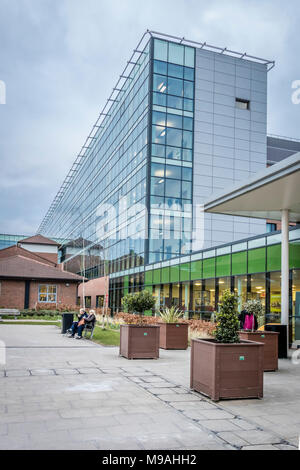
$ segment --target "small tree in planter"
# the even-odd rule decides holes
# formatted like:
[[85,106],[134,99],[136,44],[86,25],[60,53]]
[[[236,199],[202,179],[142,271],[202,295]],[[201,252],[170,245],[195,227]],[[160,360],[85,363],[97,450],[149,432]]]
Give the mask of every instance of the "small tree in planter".
[[223,295],[222,300],[220,304],[220,311],[216,315],[217,327],[216,325],[215,336],[217,343],[240,343],[239,334],[240,325],[239,323],[237,306],[238,308],[238,298],[232,293],[228,290],[226,290]]
[[[254,320],[252,330],[240,330],[240,338],[245,340],[256,341],[260,342],[264,344],[264,371],[274,371],[278,369],[278,341],[279,333],[275,332],[254,330]],[[259,328],[263,326],[264,322],[264,310],[260,300],[258,299],[253,299],[247,301],[243,306],[243,308],[248,315],[254,315],[257,320]]]
[[123,307],[131,313],[138,313],[138,318],[137,323],[133,324],[125,324],[120,326],[120,355],[121,355],[129,359],[138,358],[159,358],[159,325],[147,325],[145,324],[143,315],[146,310],[149,310],[155,307],[155,300],[149,291],[141,291],[136,293],[130,293],[123,297],[121,302],[122,302]]
[[165,307],[162,312],[159,312],[160,318],[163,321],[159,324],[160,328],[160,347],[164,349],[187,349],[188,345],[188,325],[186,322],[182,322],[182,318],[184,314],[179,308],[173,306],[169,308]]
[[263,344],[250,341],[240,340],[239,336],[238,303],[238,298],[228,290],[224,292],[220,306],[220,311],[216,316],[217,323],[213,339],[191,339],[191,388],[210,397],[217,402],[221,398],[251,398],[263,396]]

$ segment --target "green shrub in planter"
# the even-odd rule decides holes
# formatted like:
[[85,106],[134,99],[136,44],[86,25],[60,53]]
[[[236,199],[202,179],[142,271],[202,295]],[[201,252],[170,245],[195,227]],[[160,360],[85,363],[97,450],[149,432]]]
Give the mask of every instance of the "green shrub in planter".
[[216,315],[216,321],[217,323],[215,333],[215,338],[218,343],[240,343],[239,335],[240,325],[238,318],[238,298],[235,294],[230,292],[230,290],[225,290],[220,304],[220,311]]
[[142,316],[145,311],[153,309],[155,306],[156,301],[152,295],[149,291],[144,290],[139,292],[133,293],[129,293],[124,296],[121,301],[123,307],[130,313],[137,313],[140,317],[138,321],[139,323],[143,323]]

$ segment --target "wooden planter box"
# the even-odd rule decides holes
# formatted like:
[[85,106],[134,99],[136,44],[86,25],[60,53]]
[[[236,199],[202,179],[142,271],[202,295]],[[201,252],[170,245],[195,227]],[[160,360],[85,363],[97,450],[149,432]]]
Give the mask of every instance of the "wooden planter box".
[[242,340],[241,343],[229,344],[218,343],[213,340],[192,339],[191,344],[191,364],[190,387],[194,390],[208,396],[215,401],[222,399],[245,398],[263,398],[263,356],[264,344]]
[[274,371],[278,369],[278,341],[279,333],[275,332],[265,331],[253,331],[255,332],[247,331],[240,331],[240,338],[243,340],[247,340],[251,341],[260,342],[264,344],[264,371]]
[[188,324],[182,323],[159,323],[160,331],[160,348],[167,349],[175,349],[182,350],[187,349],[188,345]]
[[155,359],[159,357],[159,326],[155,325],[147,325],[143,326],[135,325],[121,325],[120,330],[120,355],[130,359],[141,359],[150,358]]

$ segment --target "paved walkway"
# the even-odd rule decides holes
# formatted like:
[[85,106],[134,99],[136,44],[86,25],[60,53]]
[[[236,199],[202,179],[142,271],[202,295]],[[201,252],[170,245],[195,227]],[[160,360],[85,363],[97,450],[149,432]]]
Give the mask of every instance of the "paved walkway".
[[189,390],[189,351],[160,351],[160,360],[127,360],[118,356],[118,348],[100,346],[85,340],[79,341],[62,336],[56,326],[10,325],[0,324],[0,338],[7,345],[7,364],[0,367],[0,449],[190,449],[293,449],[297,447],[300,433],[300,365],[294,365],[288,360],[280,360],[280,371],[273,373],[265,373],[265,396],[263,400],[243,400],[223,401],[216,404],[204,397]]

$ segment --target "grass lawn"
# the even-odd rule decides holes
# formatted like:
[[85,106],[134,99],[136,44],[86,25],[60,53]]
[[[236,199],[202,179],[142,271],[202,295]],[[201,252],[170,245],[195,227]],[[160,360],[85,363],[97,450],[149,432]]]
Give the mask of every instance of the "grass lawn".
[[96,326],[94,330],[93,340],[92,341],[102,345],[111,346],[118,346],[120,341],[120,333],[118,330],[102,329],[101,327],[97,326]]

